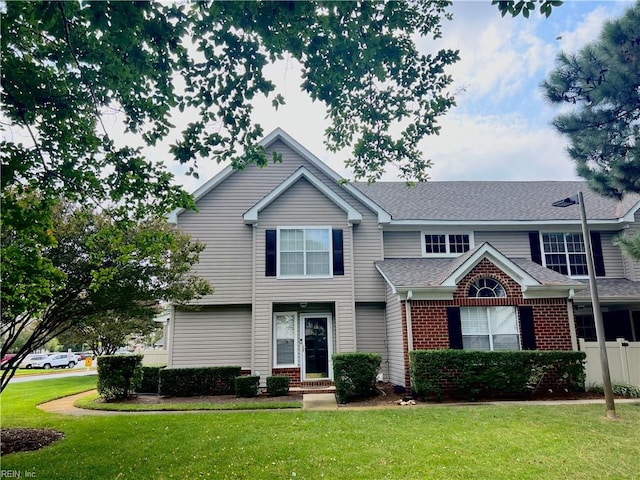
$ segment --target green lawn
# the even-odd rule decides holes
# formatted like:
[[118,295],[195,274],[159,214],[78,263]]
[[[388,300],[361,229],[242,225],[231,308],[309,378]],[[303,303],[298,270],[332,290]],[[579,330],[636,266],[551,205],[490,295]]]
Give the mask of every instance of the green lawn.
[[76,377],[11,385],[2,396],[2,426],[39,426],[59,429],[67,435],[64,440],[37,452],[14,454],[2,458],[2,470],[33,471],[38,479],[191,479],[195,478],[398,479],[634,479],[640,474],[640,404],[621,404],[617,406],[619,420],[612,422],[603,418],[603,405],[516,407],[472,406],[400,407],[383,410],[320,412],[291,411],[219,412],[152,414],[121,414],[117,416],[68,417],[40,412],[34,405],[54,396],[92,388],[96,378]]

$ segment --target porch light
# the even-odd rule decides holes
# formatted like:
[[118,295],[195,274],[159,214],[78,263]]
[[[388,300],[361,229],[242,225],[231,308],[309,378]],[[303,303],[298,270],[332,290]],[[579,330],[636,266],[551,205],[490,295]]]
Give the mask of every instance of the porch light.
[[580,210],[582,231],[587,260],[587,267],[592,305],[598,345],[599,349],[603,381],[603,388],[605,397],[606,409],[606,417],[612,420],[616,418],[615,407],[611,382],[609,365],[605,341],[604,326],[597,288],[593,255],[591,245],[589,229],[587,223],[586,212],[582,192],[578,192],[578,194],[555,202],[551,206],[558,207],[568,207],[576,204],[580,206]]

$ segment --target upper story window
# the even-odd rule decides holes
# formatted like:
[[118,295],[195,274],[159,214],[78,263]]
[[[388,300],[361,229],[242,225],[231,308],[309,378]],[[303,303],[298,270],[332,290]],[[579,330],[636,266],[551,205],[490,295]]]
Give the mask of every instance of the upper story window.
[[474,298],[503,298],[507,296],[504,287],[497,281],[491,278],[484,277],[476,280],[469,288],[468,296]]
[[588,276],[586,253],[582,233],[542,233],[542,251],[545,266],[561,274],[575,276]]
[[328,277],[332,275],[331,241],[331,228],[280,228],[278,238],[278,276],[283,277]]
[[471,247],[471,234],[454,234],[438,233],[436,234],[423,234],[422,238],[423,248],[423,255],[428,256],[453,256],[467,252]]

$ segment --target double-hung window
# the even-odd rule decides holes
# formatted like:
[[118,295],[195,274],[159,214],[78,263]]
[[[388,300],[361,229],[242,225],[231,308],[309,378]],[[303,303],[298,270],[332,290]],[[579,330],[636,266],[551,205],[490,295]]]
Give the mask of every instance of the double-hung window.
[[471,247],[471,235],[466,233],[461,234],[429,233],[423,233],[422,237],[423,251],[424,256],[450,256],[461,254],[467,252]]
[[475,350],[520,350],[520,337],[518,327],[516,308],[512,306],[496,306],[494,307],[466,307],[460,309],[463,348]]
[[331,240],[331,228],[280,228],[278,238],[279,277],[330,277],[332,273]]
[[579,276],[588,276],[586,252],[583,240],[582,233],[542,233],[542,242],[544,262],[546,267],[564,275]]
[[[464,349],[483,350],[520,350],[520,339],[516,309],[512,306],[483,306],[481,307],[466,307],[460,309],[460,314],[462,338],[462,345]],[[492,278],[484,277],[476,280],[470,287],[468,293],[468,298],[505,298],[507,294],[502,284]]]
[[296,313],[278,313],[274,315],[274,354],[276,366],[294,366],[297,362],[296,358],[297,318]]

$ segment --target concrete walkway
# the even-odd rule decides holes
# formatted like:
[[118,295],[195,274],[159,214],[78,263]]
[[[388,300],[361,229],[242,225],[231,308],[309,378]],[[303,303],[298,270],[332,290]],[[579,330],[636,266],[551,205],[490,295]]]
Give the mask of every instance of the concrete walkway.
[[334,411],[338,409],[336,398],[334,393],[323,393],[319,394],[303,394],[303,410],[323,411],[327,411],[332,410]]
[[[136,412],[114,411],[94,410],[79,408],[73,404],[79,399],[96,393],[96,390],[91,390],[84,392],[54,400],[38,405],[37,408],[50,413],[78,416],[95,415],[141,414],[176,413],[176,411],[144,411]],[[331,393],[323,394],[303,394],[303,409],[319,411],[338,410],[335,394]],[[189,413],[216,412],[214,411],[206,411],[190,410]]]
[[[604,399],[566,400],[550,401],[508,401],[461,403],[420,403],[414,406],[381,405],[368,407],[343,405],[338,406],[334,393],[324,393],[320,394],[303,394],[303,410],[310,411],[364,410],[396,408],[406,409],[411,408],[416,408],[468,406],[549,406],[570,405],[605,404]],[[143,411],[135,412],[92,410],[75,407],[74,403],[81,398],[96,393],[95,389],[41,404],[36,407],[42,410],[51,413],[76,416],[103,415],[127,415],[194,413],[231,413],[235,410],[204,410],[174,411]],[[615,404],[640,404],[640,399],[616,399]],[[266,410],[270,412],[279,410]]]

